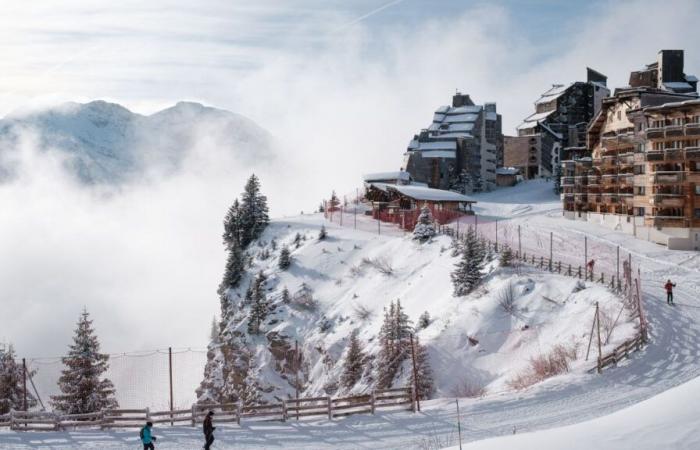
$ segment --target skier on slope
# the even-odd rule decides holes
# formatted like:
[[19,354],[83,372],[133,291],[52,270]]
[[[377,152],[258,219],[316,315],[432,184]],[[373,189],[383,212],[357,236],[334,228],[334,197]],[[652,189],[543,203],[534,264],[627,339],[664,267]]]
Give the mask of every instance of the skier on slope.
[[674,305],[673,296],[673,289],[676,285],[674,282],[673,284],[669,278],[664,286],[667,294],[667,303],[670,305]]
[[205,444],[203,448],[206,450],[210,450],[211,446],[214,441],[213,431],[217,428],[213,426],[212,417],[215,413],[213,411],[209,411],[203,423],[203,430],[205,438]]
[[152,428],[153,424],[149,421],[140,431],[139,435],[144,447],[144,450],[155,450],[154,442],[158,439],[152,435]]

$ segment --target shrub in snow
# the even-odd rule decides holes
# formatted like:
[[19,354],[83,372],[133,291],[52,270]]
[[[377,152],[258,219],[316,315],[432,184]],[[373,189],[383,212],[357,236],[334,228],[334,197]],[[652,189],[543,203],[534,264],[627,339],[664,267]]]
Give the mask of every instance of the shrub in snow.
[[371,318],[372,313],[369,309],[364,306],[359,304],[355,304],[353,308],[353,313],[354,317],[363,322],[369,320],[370,316]]
[[429,240],[436,235],[436,231],[433,223],[433,219],[430,210],[426,205],[422,208],[415,227],[413,231],[413,239],[417,240],[421,242],[425,242]]
[[99,353],[100,347],[98,339],[92,327],[88,312],[84,310],[80,318],[67,356],[62,359],[64,368],[58,382],[61,394],[51,397],[51,403],[55,411],[65,414],[81,414],[95,412],[104,409],[113,409],[118,407],[118,403],[115,397],[115,388],[111,381],[103,376],[108,368],[109,355]]
[[278,266],[281,270],[285,270],[289,268],[291,264],[291,255],[290,251],[287,246],[284,246],[281,250],[278,262]]
[[480,383],[466,376],[462,376],[453,386],[450,391],[452,396],[460,398],[480,398],[484,396],[486,392],[485,387]]
[[418,329],[424,329],[428,327],[431,323],[431,319],[430,315],[428,311],[426,311],[420,315],[418,322]]
[[526,388],[544,380],[550,377],[569,372],[571,362],[577,359],[578,345],[566,346],[562,344],[558,344],[547,354],[531,358],[529,365],[525,371],[508,381],[508,385],[513,388],[518,390]]
[[313,292],[311,288],[305,283],[303,283],[299,290],[295,293],[292,299],[292,305],[298,309],[310,311],[314,311],[318,309],[318,305],[316,301],[313,297]]
[[388,276],[393,274],[393,268],[388,260],[385,257],[369,258],[366,257],[362,259],[363,266],[364,265],[371,267],[377,270],[381,273]]
[[500,267],[512,267],[514,255],[511,249],[508,245],[504,245],[501,247],[500,260]]
[[[24,403],[24,368],[16,363],[16,355],[13,346],[9,345],[6,350],[0,349],[0,415],[7,414],[12,410],[23,411]],[[27,392],[27,404],[28,408],[33,408],[37,403],[36,398],[29,392]],[[36,373],[35,369],[27,372],[27,376],[31,377]]]
[[451,275],[455,296],[461,296],[469,294],[478,284],[481,280],[484,260],[484,256],[483,249],[478,240],[475,231],[470,227],[467,231],[463,244],[463,248],[461,257]]
[[587,287],[584,281],[578,280],[572,291],[572,293],[576,293],[581,291],[587,288]]
[[358,333],[356,329],[351,335],[345,359],[343,365],[343,372],[341,376],[341,382],[344,388],[349,390],[361,379],[365,364],[365,355],[358,337]]
[[318,240],[320,241],[326,239],[327,235],[327,231],[326,230],[325,225],[322,225],[320,231],[319,230]]
[[502,287],[498,294],[497,299],[500,306],[504,312],[511,315],[515,314],[516,310],[515,300],[516,296],[515,288],[512,282],[508,281],[506,285]]
[[327,204],[328,211],[335,211],[339,209],[340,201],[337,196],[334,190],[333,190],[329,201],[328,202],[328,206]]

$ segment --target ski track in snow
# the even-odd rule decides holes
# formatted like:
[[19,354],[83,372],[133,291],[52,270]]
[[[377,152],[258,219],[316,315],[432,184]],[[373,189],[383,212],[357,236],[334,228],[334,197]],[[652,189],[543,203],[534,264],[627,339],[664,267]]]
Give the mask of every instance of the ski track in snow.
[[[591,240],[622,246],[623,251],[632,253],[634,266],[641,268],[644,309],[650,326],[650,344],[615,367],[607,369],[601,374],[573,375],[551,379],[527,391],[492,395],[480,400],[460,399],[463,440],[467,442],[512,433],[545,429],[580,422],[612,413],[686,382],[700,375],[700,269],[697,253],[668,251],[664,248],[600,226],[565,220],[553,213],[556,198],[542,201],[534,207],[519,209],[526,215],[512,219],[514,223],[527,223],[548,238],[550,230],[564,238],[579,241],[584,234]],[[215,448],[315,448],[373,449],[418,448],[423,440],[432,440],[439,436],[444,445],[456,444],[456,414],[454,399],[438,399],[423,403],[422,413],[390,412],[369,416],[359,415],[333,421],[245,424],[240,427],[219,427]],[[137,431],[102,432],[97,430],[65,433],[20,433],[0,432],[0,449],[44,448],[49,449],[122,449],[137,448]],[[157,429],[158,449],[174,449],[197,448],[201,446],[200,431],[184,427]],[[666,305],[663,284],[668,277],[678,283],[674,295],[678,307]],[[497,203],[491,212],[485,202],[481,203],[483,213],[498,216],[504,205]],[[604,265],[614,264],[615,255],[611,254]],[[508,198],[508,189],[503,189],[501,196]]]

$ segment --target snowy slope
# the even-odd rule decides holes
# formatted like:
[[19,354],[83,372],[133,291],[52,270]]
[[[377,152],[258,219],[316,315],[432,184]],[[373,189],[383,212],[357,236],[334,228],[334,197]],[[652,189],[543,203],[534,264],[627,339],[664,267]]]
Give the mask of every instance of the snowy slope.
[[[254,161],[263,162],[272,159],[273,143],[269,133],[250,120],[240,115],[190,102],[180,102],[172,107],[148,116],[133,113],[120,105],[103,101],[93,101],[85,104],[69,103],[36,112],[9,115],[0,121],[0,140],[6,152],[20,142],[20,136],[31,136],[41,151],[57,150],[61,156],[67,158],[66,164],[82,181],[102,183],[120,182],[143,174],[147,170],[173,171],[177,169],[189,152],[198,146],[228,149],[242,166],[250,166]],[[7,161],[0,169],[0,174],[13,172]]]
[[[270,400],[291,395],[293,391],[283,363],[270,352],[271,335],[291,348],[298,340],[305,362],[302,375],[306,395],[345,393],[338,386],[349,335],[356,329],[367,353],[376,356],[379,351],[378,335],[383,319],[383,308],[398,299],[415,325],[426,310],[433,319],[428,327],[418,331],[417,336],[428,348],[438,396],[452,396],[465,384],[490,393],[511,391],[508,382],[527,368],[531,357],[548,354],[557,343],[575,349],[578,358],[573,364],[574,374],[590,367],[592,363],[583,361],[596,301],[600,302],[602,309],[616,314],[623,307],[620,299],[599,285],[591,285],[576,293],[577,280],[530,269],[499,269],[497,263],[490,264],[490,273],[481,287],[467,297],[454,298],[450,274],[459,258],[452,255],[450,237],[440,236],[430,243],[421,245],[409,237],[390,237],[329,225],[329,237],[321,242],[317,238],[322,216],[302,216],[292,219],[274,221],[251,252],[257,255],[247,278],[238,289],[237,296],[243,297],[250,278],[262,269],[268,276],[268,295],[277,305],[262,336],[247,336],[256,356],[257,377],[268,390],[266,397]],[[309,288],[319,305],[315,312],[280,303],[281,292],[286,287],[293,295],[303,284]],[[612,348],[634,334],[634,328],[626,310],[605,348]],[[511,316],[499,304],[498,297],[510,282],[515,293],[517,311]],[[285,245],[292,249],[293,265],[286,271],[280,270],[277,265],[280,248]],[[363,393],[374,386],[372,377],[366,377],[349,392]],[[369,264],[368,260],[381,261],[393,271],[386,275]],[[407,363],[395,386],[408,384],[409,368]],[[293,241],[297,233],[306,238],[296,249]],[[368,319],[358,318],[358,309],[365,309],[370,314]],[[272,250],[272,239],[277,242],[277,250]]]

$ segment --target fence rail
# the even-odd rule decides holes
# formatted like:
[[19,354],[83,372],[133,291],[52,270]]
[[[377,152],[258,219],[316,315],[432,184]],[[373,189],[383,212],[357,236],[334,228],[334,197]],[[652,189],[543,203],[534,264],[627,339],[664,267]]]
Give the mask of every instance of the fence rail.
[[247,419],[271,421],[283,421],[305,417],[322,417],[331,420],[336,417],[342,417],[354,414],[374,414],[377,409],[397,409],[415,411],[415,397],[410,387],[393,389],[376,390],[370,394],[332,398],[328,396],[296,399],[287,399],[277,403],[243,406],[237,403],[211,404],[194,404],[191,409],[159,411],[152,412],[148,409],[113,409],[84,414],[61,415],[57,413],[13,411],[5,415],[0,415],[0,428],[7,427],[14,431],[55,431],[71,429],[78,427],[113,428],[140,428],[147,420],[157,424],[176,424],[186,423],[192,426],[202,423],[208,411],[215,410],[217,423],[236,423],[240,425],[241,419]]

